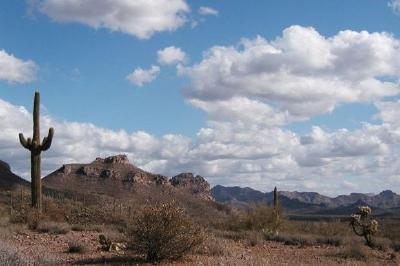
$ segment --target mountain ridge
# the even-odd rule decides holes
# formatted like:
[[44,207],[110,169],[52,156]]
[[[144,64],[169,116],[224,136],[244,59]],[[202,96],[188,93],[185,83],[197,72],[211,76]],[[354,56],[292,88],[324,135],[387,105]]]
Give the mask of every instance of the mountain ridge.
[[[368,206],[381,209],[385,209],[400,208],[400,195],[397,194],[390,190],[385,190],[380,193],[372,196],[370,193],[352,193],[348,195],[341,195],[334,197],[330,197],[322,195],[316,192],[280,191],[278,193],[282,206],[288,209],[338,209],[352,205],[362,201]],[[262,192],[248,187],[242,188],[237,186],[227,187],[220,185],[212,187],[211,191],[213,198],[218,202],[236,205],[244,205],[254,203],[271,203],[273,198],[273,192]]]

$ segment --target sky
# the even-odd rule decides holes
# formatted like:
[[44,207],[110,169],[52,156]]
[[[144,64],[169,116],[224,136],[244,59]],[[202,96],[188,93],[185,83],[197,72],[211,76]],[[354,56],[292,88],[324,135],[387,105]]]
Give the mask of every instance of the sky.
[[19,144],[18,133],[32,134],[32,108],[34,91],[39,90],[41,94],[41,131],[45,134],[50,126],[56,128],[52,147],[42,154],[43,176],[68,163],[89,163],[97,157],[126,153],[132,163],[148,171],[173,176],[181,172],[192,172],[203,176],[213,185],[251,187],[263,191],[271,191],[275,185],[281,190],[314,191],[331,196],[356,192],[378,193],[386,188],[400,193],[400,6],[400,0],[362,0],[332,1],[310,0],[229,1],[177,0],[8,0],[0,2],[0,159],[9,163],[13,171],[30,180],[29,153]]

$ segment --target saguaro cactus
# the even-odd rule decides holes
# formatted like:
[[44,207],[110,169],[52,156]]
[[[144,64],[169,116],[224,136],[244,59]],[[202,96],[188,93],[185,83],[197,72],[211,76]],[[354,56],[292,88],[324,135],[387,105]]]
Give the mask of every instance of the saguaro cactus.
[[277,187],[275,187],[273,193],[273,209],[274,229],[274,233],[277,234],[279,233],[279,228],[281,224],[281,220],[280,217],[281,211],[279,206],[278,197],[278,192]]
[[41,152],[49,149],[51,145],[54,133],[54,129],[52,128],[49,129],[48,136],[43,139],[42,143],[40,143],[40,123],[39,119],[40,111],[40,92],[35,92],[34,100],[33,117],[33,138],[26,139],[22,133],[19,134],[19,139],[22,146],[27,149],[31,151],[31,205],[35,208],[41,213],[42,207],[42,197],[41,174]]
[[273,195],[274,197],[273,201],[274,207],[274,209],[277,210],[278,208],[278,195],[277,186],[276,188],[275,186]]

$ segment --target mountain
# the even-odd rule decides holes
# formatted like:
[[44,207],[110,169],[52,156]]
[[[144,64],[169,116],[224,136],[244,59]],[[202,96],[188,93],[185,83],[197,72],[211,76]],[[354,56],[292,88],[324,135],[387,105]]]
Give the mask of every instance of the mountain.
[[0,160],[0,190],[10,190],[14,188],[19,185],[28,186],[29,186],[29,182],[23,179],[12,172],[10,166],[5,162]]
[[190,173],[183,173],[173,177],[171,179],[165,176],[148,172],[141,169],[131,164],[126,155],[117,155],[105,158],[96,158],[92,163],[86,164],[68,164],[64,165],[59,169],[43,178],[43,183],[45,187],[61,191],[77,192],[83,194],[90,194],[105,195],[120,198],[128,197],[137,192],[149,191],[147,193],[155,193],[152,189],[171,190],[178,192],[188,193],[203,199],[212,200],[210,186],[206,180],[200,176],[195,176]]
[[[348,213],[361,205],[367,205],[381,211],[391,209],[400,208],[400,196],[390,190],[386,190],[377,195],[358,193],[352,193],[349,195],[341,195],[333,198],[314,192],[297,192],[279,191],[279,201],[284,208],[291,210],[300,210],[322,214],[335,212],[336,213]],[[272,191],[265,193],[246,187],[247,188],[235,187],[226,187],[218,185],[211,189],[212,195],[217,202],[228,203],[237,206],[242,206],[251,203],[258,203],[262,202],[267,203],[272,203],[273,197]]]

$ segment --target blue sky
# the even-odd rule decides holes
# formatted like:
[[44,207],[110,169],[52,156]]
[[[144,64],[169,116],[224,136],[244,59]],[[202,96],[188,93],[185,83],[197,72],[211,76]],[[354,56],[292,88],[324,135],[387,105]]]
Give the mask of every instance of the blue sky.
[[[76,132],[63,132],[57,144],[57,126],[54,150],[47,153],[45,171],[52,171],[63,163],[89,160],[114,153],[126,153],[134,163],[148,170],[170,175],[183,171],[192,171],[205,176],[214,184],[249,186],[268,191],[275,183],[288,190],[315,190],[329,194],[354,191],[377,192],[388,187],[400,192],[400,179],[393,161],[398,155],[397,122],[392,118],[399,94],[400,50],[399,46],[400,2],[379,0],[319,1],[315,0],[239,1],[216,1],[154,0],[150,1],[70,0],[66,1],[46,0],[0,1],[0,49],[4,54],[3,62],[0,55],[0,117],[8,115],[10,110],[21,111],[20,106],[31,111],[33,91],[41,90],[46,121]],[[16,131],[30,128],[30,121],[21,113],[21,119],[6,119],[0,139],[0,158],[10,163],[16,171],[28,179],[27,156],[12,136]],[[185,56],[162,62],[158,53],[171,46]],[[143,81],[143,74],[154,66],[152,78]],[[141,76],[129,80],[129,75],[143,69]],[[278,59],[270,55],[277,51],[285,55]],[[88,151],[79,150],[80,144],[89,145]],[[304,139],[312,139],[312,145],[304,145]],[[259,151],[260,145],[267,145],[270,149]],[[224,68],[225,62],[235,62],[228,68]],[[100,140],[90,144],[84,138]],[[361,74],[349,74],[353,68]],[[277,76],[268,76],[276,70]],[[235,79],[242,74],[244,79]],[[140,147],[145,142],[149,147]]]

